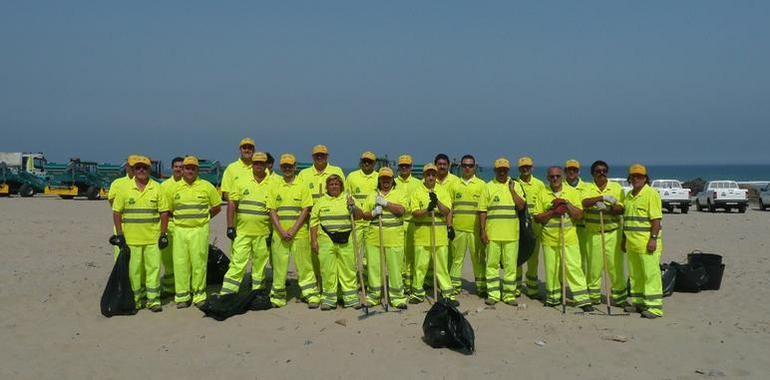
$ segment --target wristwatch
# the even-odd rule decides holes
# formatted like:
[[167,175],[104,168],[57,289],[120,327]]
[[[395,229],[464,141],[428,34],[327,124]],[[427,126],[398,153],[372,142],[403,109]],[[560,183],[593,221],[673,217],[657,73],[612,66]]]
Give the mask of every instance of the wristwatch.
[[659,236],[654,234],[649,236],[651,237],[649,238],[657,240],[658,237]]

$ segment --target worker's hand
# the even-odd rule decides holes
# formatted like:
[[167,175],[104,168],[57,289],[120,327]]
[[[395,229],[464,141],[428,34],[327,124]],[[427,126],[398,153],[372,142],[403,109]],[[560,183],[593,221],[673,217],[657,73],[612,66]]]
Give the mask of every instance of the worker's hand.
[[438,198],[435,192],[431,191],[430,193],[429,191],[429,197],[431,202],[436,203],[438,202]]
[[567,213],[568,211],[568,207],[566,202],[564,203],[560,203],[554,208],[554,212],[559,216],[561,216]]
[[355,201],[353,197],[349,195],[347,198],[347,203],[349,210],[350,208],[351,213],[355,206]]
[[647,244],[647,253],[650,254],[654,253],[656,249],[657,245],[657,239],[652,239],[654,238],[650,237]]
[[235,239],[237,235],[236,233],[236,229],[233,227],[228,227],[226,233],[226,235],[231,241]]
[[605,202],[609,203],[610,205],[614,205],[617,203],[617,199],[614,197],[610,195],[604,195],[602,200]]
[[282,240],[287,241],[292,239],[292,235],[289,232],[289,231],[282,230],[279,232]]
[[317,239],[311,239],[311,250],[314,254],[318,255],[319,251],[319,245]]
[[[437,198],[431,198],[431,199],[427,207],[427,211],[431,212],[432,211],[436,209],[438,202]],[[431,194],[433,194],[432,192]]]
[[123,234],[115,234],[117,235],[112,235],[109,240],[109,243],[114,246],[121,247],[122,247],[126,246],[126,242]]
[[159,238],[158,242],[158,246],[160,249],[164,249],[168,247],[169,243],[168,237],[166,234],[162,234]]
[[450,241],[454,239],[456,235],[455,232],[454,228],[452,226],[448,226],[447,229],[447,234],[448,238]]
[[484,245],[488,245],[489,244],[489,240],[486,230],[482,230],[480,234],[480,238],[481,240]]
[[600,211],[606,211],[607,209],[607,205],[603,202],[605,201],[600,201],[595,204],[596,209]]
[[383,196],[379,195],[377,195],[376,200],[376,204],[383,207],[387,207],[389,203]]

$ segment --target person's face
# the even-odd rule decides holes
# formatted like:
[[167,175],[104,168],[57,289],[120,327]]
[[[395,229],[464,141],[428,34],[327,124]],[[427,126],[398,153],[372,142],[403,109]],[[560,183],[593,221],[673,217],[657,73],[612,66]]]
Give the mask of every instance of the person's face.
[[330,196],[335,197],[339,196],[342,190],[342,186],[341,182],[337,179],[333,179],[327,183],[327,191]]
[[548,171],[547,178],[550,185],[552,189],[556,189],[560,188],[563,180],[563,171],[559,168],[553,168]]
[[475,160],[468,158],[461,160],[461,168],[462,166],[463,174],[464,178],[468,178],[472,177],[475,173]]
[[295,165],[289,164],[281,164],[280,166],[281,170],[283,173],[285,178],[291,178],[294,176],[295,172]]
[[328,161],[328,155],[323,153],[317,153],[312,155],[313,161],[314,161],[314,165],[318,167],[325,167]]
[[635,190],[639,190],[640,189],[645,185],[646,181],[646,176],[639,174],[633,174],[629,176],[629,181]]
[[592,174],[594,181],[598,184],[603,184],[607,182],[608,169],[607,167],[602,165],[598,165],[593,169]]
[[253,173],[258,176],[261,177],[265,175],[266,173],[266,163],[262,161],[253,161],[252,164]]
[[379,177],[378,179],[380,187],[382,190],[389,191],[392,187],[393,180],[391,177],[385,176],[383,177]]
[[402,165],[398,165],[398,170],[402,177],[407,177],[412,174],[411,173],[412,169],[412,165],[406,164],[400,164]]
[[521,176],[522,177],[526,177],[524,178],[531,176],[533,168],[533,167],[529,165],[524,165],[526,166],[520,166],[518,169]]
[[188,181],[193,181],[198,175],[198,166],[194,165],[184,165],[183,170],[183,174],[184,178]]
[[437,172],[433,170],[430,170],[424,173],[424,181],[425,185],[429,188],[433,188],[435,185],[437,177]]
[[579,168],[570,167],[566,169],[566,176],[569,181],[574,181],[578,179],[580,172]]
[[142,181],[148,180],[150,172],[150,167],[144,164],[136,164],[133,168],[133,173],[135,177],[136,178]]
[[172,168],[172,172],[174,177],[178,178],[182,176],[183,174],[183,162],[181,161],[177,161],[173,163]]
[[254,146],[249,144],[244,145],[240,147],[241,158],[245,160],[250,160],[253,155],[254,151]]
[[449,164],[448,160],[443,159],[439,159],[436,163],[436,165],[438,172],[442,177],[448,174]]
[[507,182],[508,178],[509,169],[504,167],[502,167],[494,169],[495,175],[496,180],[501,183],[506,182]]
[[361,170],[366,174],[370,174],[374,169],[374,161],[369,159],[362,159],[360,163]]

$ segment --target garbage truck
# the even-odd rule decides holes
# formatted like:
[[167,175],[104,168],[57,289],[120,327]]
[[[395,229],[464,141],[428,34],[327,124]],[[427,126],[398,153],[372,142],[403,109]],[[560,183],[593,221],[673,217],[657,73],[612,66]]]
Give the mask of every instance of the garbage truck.
[[82,161],[78,158],[72,158],[68,164],[50,164],[46,165],[46,171],[49,173],[50,179],[49,183],[44,192],[50,195],[57,195],[63,199],[72,199],[79,196],[83,196],[90,200],[94,200],[106,198],[110,183],[110,179],[99,173],[96,162]]
[[0,152],[0,196],[8,196],[17,194],[23,197],[30,197],[37,193],[43,193],[46,185],[46,177],[45,166],[46,160],[43,153],[13,152]]

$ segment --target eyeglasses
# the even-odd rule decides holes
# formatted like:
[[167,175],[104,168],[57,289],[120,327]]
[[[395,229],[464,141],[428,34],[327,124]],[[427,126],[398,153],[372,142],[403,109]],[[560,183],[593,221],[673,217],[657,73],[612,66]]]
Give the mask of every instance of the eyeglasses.
[[471,168],[475,167],[475,164],[461,164],[461,167],[466,168]]
[[551,179],[557,179],[562,177],[562,175],[548,175],[548,178]]
[[366,164],[370,165],[374,164],[374,161],[366,159],[362,160],[361,161],[362,164]]
[[607,174],[608,172],[608,170],[606,169],[595,169],[594,172],[596,174]]
[[147,166],[141,165],[137,165],[133,167],[134,171],[145,171],[149,170],[149,167]]

